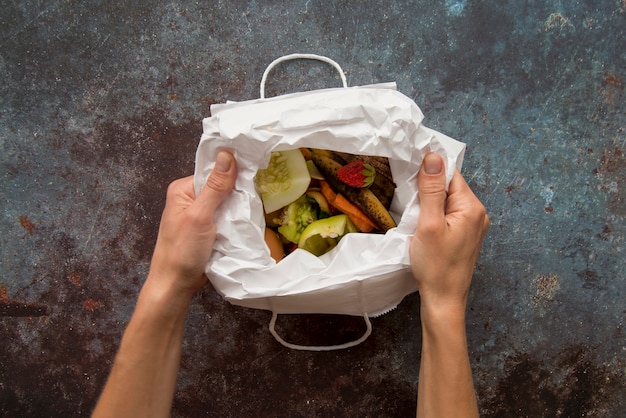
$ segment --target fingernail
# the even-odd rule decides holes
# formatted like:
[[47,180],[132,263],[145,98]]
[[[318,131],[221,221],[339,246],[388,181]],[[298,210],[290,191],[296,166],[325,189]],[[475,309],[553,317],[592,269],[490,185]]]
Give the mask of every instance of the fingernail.
[[441,158],[435,154],[427,154],[424,159],[424,168],[426,173],[433,175],[441,173],[443,169],[443,162]]
[[215,170],[219,172],[228,172],[230,169],[232,161],[228,153],[224,152],[225,151],[220,151],[217,155],[217,156],[215,164]]

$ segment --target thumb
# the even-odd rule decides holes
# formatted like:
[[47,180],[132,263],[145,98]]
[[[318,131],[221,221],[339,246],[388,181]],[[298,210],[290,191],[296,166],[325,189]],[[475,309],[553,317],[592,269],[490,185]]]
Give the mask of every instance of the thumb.
[[446,179],[443,159],[438,155],[434,153],[430,153],[425,156],[419,173],[417,178],[420,203],[420,223],[432,221],[438,223],[445,217],[446,185]]
[[203,212],[212,217],[215,210],[226,197],[234,187],[237,174],[237,169],[235,160],[231,153],[226,151],[220,151],[217,155],[214,168],[210,174],[204,187],[196,198],[196,202],[203,208]]

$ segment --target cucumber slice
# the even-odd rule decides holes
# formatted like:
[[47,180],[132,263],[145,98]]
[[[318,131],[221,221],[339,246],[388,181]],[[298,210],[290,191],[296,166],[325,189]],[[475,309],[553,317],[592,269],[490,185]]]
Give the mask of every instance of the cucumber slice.
[[326,214],[326,216],[319,216],[319,218],[328,217],[330,214],[330,207],[327,201],[321,192],[317,189],[307,189],[306,196],[311,198],[315,200],[319,206],[320,212]]
[[271,213],[289,204],[297,199],[305,193],[310,183],[311,179],[307,165],[304,157],[299,149],[272,152],[269,164],[267,168],[258,171],[255,180],[255,184],[263,202],[265,213]]
[[311,178],[319,180],[323,180],[325,179],[323,175],[311,160],[307,160],[306,162]]

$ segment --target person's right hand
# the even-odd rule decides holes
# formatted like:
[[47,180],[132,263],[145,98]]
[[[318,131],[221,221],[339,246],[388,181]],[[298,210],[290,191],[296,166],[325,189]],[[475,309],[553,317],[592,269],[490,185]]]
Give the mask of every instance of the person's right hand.
[[416,230],[411,242],[410,251],[411,267],[420,295],[421,310],[433,308],[440,313],[442,309],[448,314],[464,315],[472,275],[481,245],[489,225],[489,220],[484,207],[471,190],[457,169],[446,196],[445,183],[446,179],[443,160],[438,154],[430,153],[425,158],[418,176],[418,191],[420,202],[420,213]]

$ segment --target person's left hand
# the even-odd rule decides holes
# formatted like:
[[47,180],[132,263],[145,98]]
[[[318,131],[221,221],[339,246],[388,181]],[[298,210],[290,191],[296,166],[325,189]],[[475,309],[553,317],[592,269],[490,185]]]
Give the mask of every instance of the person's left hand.
[[196,198],[195,196],[192,176],[176,180],[169,185],[164,209],[149,274],[148,281],[157,281],[162,290],[170,290],[190,296],[208,280],[204,274],[204,269],[210,257],[216,237],[214,218],[215,210],[231,191],[234,186],[237,174],[236,162],[231,152],[221,151],[217,154],[215,166],[209,177],[205,186]]

